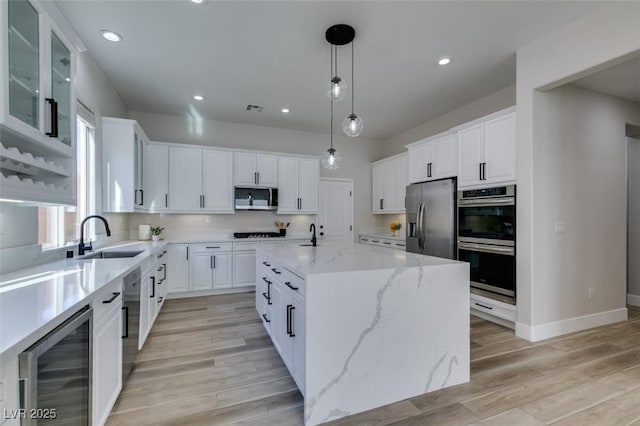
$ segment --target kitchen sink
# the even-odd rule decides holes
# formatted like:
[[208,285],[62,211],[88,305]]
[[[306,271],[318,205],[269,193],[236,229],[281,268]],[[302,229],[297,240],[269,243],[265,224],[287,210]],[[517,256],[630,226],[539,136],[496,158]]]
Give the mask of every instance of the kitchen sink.
[[80,259],[98,259],[119,258],[127,258],[134,257],[143,252],[141,251],[122,251],[110,250],[108,251],[101,251],[97,252],[87,255],[81,256]]

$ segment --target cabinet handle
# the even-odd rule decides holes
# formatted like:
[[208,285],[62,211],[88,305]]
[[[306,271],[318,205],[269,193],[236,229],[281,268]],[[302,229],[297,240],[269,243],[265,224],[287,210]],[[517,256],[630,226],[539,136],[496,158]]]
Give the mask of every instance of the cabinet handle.
[[150,298],[154,298],[155,296],[155,278],[153,275],[151,278],[150,276],[151,282],[151,288],[152,292],[151,293]]
[[216,269],[216,257],[214,254],[213,259],[213,268]]
[[291,335],[291,327],[290,312],[290,308],[293,306],[291,305],[287,305],[286,308],[286,321],[287,333],[290,337]]
[[141,196],[141,200],[140,205],[143,206],[144,204],[144,192],[141,188],[140,192]]
[[383,241],[383,244],[389,245],[392,243],[390,242]]
[[157,268],[157,272],[161,272],[163,268],[162,266],[161,266]]
[[213,269],[213,256],[210,256],[210,269]]
[[107,300],[103,300],[103,304],[109,304],[113,302],[121,293],[119,292],[113,292],[113,294],[111,298]]
[[52,98],[45,98],[45,100],[50,106],[50,131],[45,134],[51,137],[58,138],[58,103]]
[[129,334],[129,307],[125,305],[122,309],[124,316],[124,332],[122,336],[120,337],[124,338],[128,338]]
[[262,314],[263,319],[264,317],[265,322],[269,323],[272,321],[268,319],[266,314]]
[[219,246],[206,246],[206,249],[218,249],[221,247]]
[[268,267],[272,266],[271,265],[271,264],[265,261],[263,261],[262,264]]
[[168,208],[168,194],[165,194],[165,207]]
[[188,262],[189,258],[189,248],[187,245],[186,250],[186,259]]
[[280,275],[281,273],[281,271],[277,271],[276,268],[271,268],[272,271],[276,274]]
[[482,175],[482,163],[479,163],[479,180],[483,180]]
[[485,308],[491,310],[495,309],[494,308],[490,306],[485,305],[475,302],[474,301],[475,305],[482,307],[483,308]]
[[482,164],[482,170],[483,180],[486,180],[486,165],[487,163],[485,162],[483,163]]
[[288,281],[283,283],[285,284],[285,285],[291,289],[296,291],[300,288],[299,287],[295,287],[290,284],[292,283]]
[[259,172],[256,172],[257,176],[257,184],[260,184],[260,179]]
[[273,283],[265,277],[262,277],[263,281],[264,281],[268,284],[269,284]]
[[[163,265],[163,277],[162,281],[164,281],[167,277],[167,264],[165,263],[161,264]],[[165,253],[164,251],[163,254]]]
[[380,209],[383,210],[384,208],[384,199],[381,198],[380,201]]
[[163,297],[159,297],[158,302],[156,303],[161,303],[163,301]]
[[254,172],[254,184],[257,184],[257,172]]
[[206,202],[206,200],[205,195],[202,195],[202,207],[205,208]]

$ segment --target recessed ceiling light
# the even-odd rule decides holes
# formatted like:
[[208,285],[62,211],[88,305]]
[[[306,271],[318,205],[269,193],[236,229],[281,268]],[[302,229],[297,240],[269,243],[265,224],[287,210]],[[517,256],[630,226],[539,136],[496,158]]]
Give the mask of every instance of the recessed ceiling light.
[[114,42],[120,42],[123,38],[120,34],[107,30],[103,30],[100,32],[103,38],[109,41]]
[[289,113],[291,111],[287,108],[283,108],[282,110],[281,108],[281,112],[285,114]]
[[69,82],[72,80],[68,77],[64,79],[66,80],[65,81]]
[[439,59],[438,60],[438,65],[443,66],[450,64],[452,62],[452,58],[448,57],[443,57]]
[[206,0],[190,0],[192,3],[200,5],[201,4],[205,3]]
[[198,101],[200,101],[204,100],[204,97],[200,95],[194,95],[193,98],[194,99]]

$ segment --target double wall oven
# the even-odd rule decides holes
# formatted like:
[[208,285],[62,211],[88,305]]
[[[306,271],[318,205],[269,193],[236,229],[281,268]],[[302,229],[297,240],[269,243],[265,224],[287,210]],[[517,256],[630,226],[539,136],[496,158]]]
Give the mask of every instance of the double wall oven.
[[515,300],[516,294],[515,244],[516,238],[516,220],[515,185],[499,187],[458,191],[458,260],[470,263],[471,286],[475,288],[501,295]]

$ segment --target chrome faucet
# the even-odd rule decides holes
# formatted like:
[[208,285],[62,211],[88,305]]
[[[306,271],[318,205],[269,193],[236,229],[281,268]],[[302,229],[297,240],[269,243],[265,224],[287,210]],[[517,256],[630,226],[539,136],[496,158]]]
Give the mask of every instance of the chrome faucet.
[[312,223],[310,226],[310,232],[313,232],[311,240],[312,245],[316,248],[317,244],[316,229],[315,224]]
[[85,254],[85,251],[92,251],[93,248],[90,240],[88,244],[84,244],[84,226],[87,221],[92,218],[100,219],[104,223],[106,231],[107,236],[111,236],[110,229],[108,223],[104,217],[97,215],[90,215],[83,219],[80,225],[80,240],[78,248],[78,255],[81,256]]

